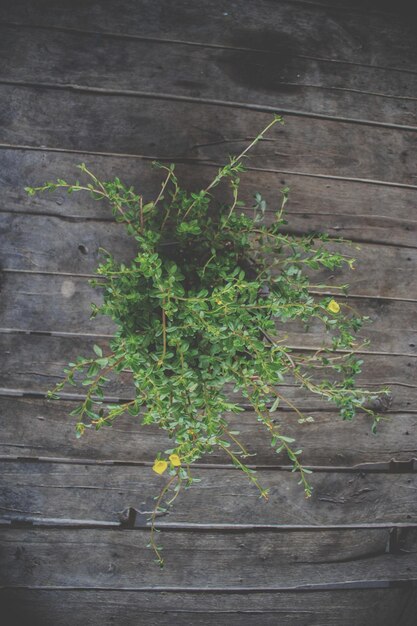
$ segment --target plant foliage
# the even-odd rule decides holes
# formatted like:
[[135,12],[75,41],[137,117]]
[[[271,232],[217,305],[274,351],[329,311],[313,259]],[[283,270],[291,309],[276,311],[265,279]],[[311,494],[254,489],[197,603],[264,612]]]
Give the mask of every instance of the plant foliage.
[[[258,192],[253,206],[248,210],[238,196],[245,155],[281,117],[276,116],[239,156],[231,158],[206,188],[194,194],[180,188],[173,165],[153,164],[165,174],[159,197],[148,202],[131,187],[126,187],[118,177],[106,183],[90,172],[84,164],[78,166],[88,182],[71,184],[61,179],[27,191],[31,194],[65,188],[68,192],[87,191],[94,199],[108,201],[116,221],[137,241],[137,254],[129,264],[120,263],[110,253],[103,251],[104,258],[97,269],[98,278],[91,282],[105,294],[101,306],[93,305],[93,313],[111,317],[118,329],[105,352],[97,345],[92,356],[78,358],[65,369],[65,378],[47,396],[55,399],[66,384],[83,386],[86,393],[81,403],[71,414],[77,417],[76,432],[80,437],[85,430],[111,426],[122,413],[140,417],[142,425],[157,425],[167,433],[173,444],[158,456],[152,469],[159,474],[168,473],[170,478],[159,494],[151,521],[151,544],[161,565],[161,549],[155,542],[155,517],[182,489],[197,480],[190,474],[190,465],[219,448],[258,488],[265,499],[269,492],[260,485],[255,471],[244,462],[248,453],[237,432],[230,429],[228,415],[241,412],[247,404],[267,431],[276,453],[287,458],[306,494],[310,497],[309,470],[301,464],[301,451],[282,429],[278,412],[281,407],[290,408],[298,422],[307,424],[314,419],[302,413],[285,394],[283,383],[290,382],[335,404],[344,420],[351,420],[359,409],[372,416],[374,427],[379,418],[369,406],[368,399],[376,394],[356,387],[354,382],[363,362],[355,355],[359,347],[355,338],[364,321],[344,300],[345,286],[338,287],[342,297],[312,295],[324,285],[312,286],[311,277],[316,269],[334,270],[346,265],[353,269],[353,259],[333,250],[338,241],[322,234],[293,237],[285,233],[285,209],[289,189],[282,189],[278,209],[266,212],[266,203]],[[285,323],[297,320],[307,325],[318,319],[330,340],[316,351],[298,351],[286,345]],[[123,370],[130,372],[136,395],[128,402],[111,403],[105,401],[106,383]],[[210,192],[224,179],[230,184],[232,201],[221,205]]]

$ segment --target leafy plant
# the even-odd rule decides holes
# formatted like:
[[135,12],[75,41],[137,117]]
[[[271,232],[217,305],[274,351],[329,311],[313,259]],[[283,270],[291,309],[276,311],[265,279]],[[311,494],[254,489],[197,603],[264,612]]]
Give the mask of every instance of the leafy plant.
[[[181,489],[198,480],[191,475],[190,465],[219,447],[259,490],[262,497],[268,499],[268,491],[259,484],[256,472],[244,462],[249,455],[237,432],[230,429],[227,414],[242,412],[242,397],[265,427],[276,453],[286,455],[308,498],[312,494],[307,475],[312,472],[301,464],[301,449],[282,431],[277,411],[282,404],[290,408],[301,424],[314,420],[300,411],[282,390],[282,382],[292,379],[297,386],[332,402],[345,420],[351,420],[359,408],[373,418],[373,429],[380,418],[367,402],[375,394],[354,385],[362,363],[355,354],[359,348],[355,336],[365,320],[340,298],[312,295],[311,273],[322,268],[333,270],[347,264],[352,270],[354,259],[333,251],[333,244],[344,241],[321,234],[296,237],[286,234],[284,212],[289,190],[282,188],[280,205],[270,222],[263,197],[257,192],[254,205],[248,210],[239,199],[239,186],[245,155],[282,118],[277,115],[240,155],[231,158],[206,188],[193,194],[180,188],[173,165],[153,164],[166,175],[156,200],[149,201],[116,178],[110,182],[101,181],[83,165],[78,166],[88,182],[72,184],[62,180],[27,189],[29,194],[60,189],[88,192],[94,199],[108,201],[116,219],[137,242],[137,254],[129,264],[118,262],[109,252],[103,251],[104,260],[97,268],[98,278],[91,282],[105,294],[101,306],[93,305],[93,315],[108,315],[117,325],[117,331],[104,354],[99,346],[94,346],[94,355],[78,358],[65,369],[65,377],[47,396],[55,399],[66,384],[84,386],[85,398],[71,414],[77,417],[76,432],[80,437],[87,428],[110,427],[121,414],[140,415],[143,425],[155,424],[167,433],[173,445],[158,456],[152,468],[157,474],[169,473],[169,479],[159,494],[151,520],[151,544],[162,566],[161,547],[155,543],[155,516],[176,498]],[[283,330],[284,324],[295,319],[307,324],[319,319],[331,340],[320,349],[302,352],[288,347]],[[130,372],[136,396],[127,402],[107,403],[103,392],[112,374]],[[229,182],[232,200],[222,205],[210,193],[221,181]],[[232,400],[231,390],[241,395]],[[347,286],[336,287],[344,294]],[[314,285],[316,291],[326,285]]]

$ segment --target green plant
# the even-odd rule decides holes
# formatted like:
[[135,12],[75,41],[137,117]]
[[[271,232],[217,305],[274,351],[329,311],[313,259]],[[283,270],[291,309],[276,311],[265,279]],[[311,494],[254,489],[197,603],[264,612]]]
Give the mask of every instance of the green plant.
[[[334,403],[345,421],[352,419],[359,408],[373,418],[373,429],[380,418],[370,407],[368,399],[376,394],[354,386],[361,367],[355,335],[364,322],[342,298],[312,295],[310,277],[314,270],[353,266],[353,259],[330,249],[328,245],[344,241],[321,234],[296,237],[285,234],[284,210],[288,197],[288,188],[281,190],[281,203],[269,224],[264,198],[258,193],[249,213],[237,196],[245,155],[281,117],[276,116],[242,153],[230,159],[205,189],[193,194],[180,188],[173,165],[153,164],[166,173],[158,198],[148,202],[131,187],[127,187],[117,178],[109,182],[100,181],[84,164],[78,166],[89,182],[71,184],[61,179],[27,191],[31,194],[65,188],[68,192],[87,191],[94,199],[108,201],[116,221],[124,225],[137,244],[137,254],[129,264],[119,263],[109,252],[103,251],[104,260],[97,268],[98,279],[91,281],[104,292],[103,305],[93,305],[93,317],[99,313],[111,317],[119,328],[104,355],[100,347],[94,346],[95,355],[78,359],[65,370],[65,377],[47,396],[55,399],[66,384],[85,386],[85,400],[70,414],[77,417],[76,433],[80,437],[86,428],[110,427],[121,414],[141,415],[142,425],[155,424],[167,433],[173,445],[158,456],[152,468],[159,474],[168,472],[170,478],[159,493],[151,521],[151,544],[161,565],[161,549],[155,542],[155,515],[174,500],[182,488],[194,482],[189,465],[220,447],[256,486],[265,499],[269,492],[260,485],[255,471],[243,461],[249,455],[237,432],[230,429],[227,414],[243,411],[242,404],[225,391],[230,386],[244,398],[266,429],[277,453],[286,455],[306,494],[310,497],[309,470],[301,464],[299,447],[283,431],[274,415],[281,403],[292,409],[299,423],[313,421],[312,416],[304,415],[282,391],[282,382],[290,377],[297,385]],[[322,323],[332,341],[318,350],[299,352],[286,345],[281,326],[294,319],[307,324],[316,319]],[[135,397],[124,403],[111,404],[104,401],[104,389],[112,372],[116,374],[129,370],[135,390]],[[230,184],[232,200],[224,205],[216,201],[210,192],[224,179]],[[344,294],[347,286],[336,287]]]

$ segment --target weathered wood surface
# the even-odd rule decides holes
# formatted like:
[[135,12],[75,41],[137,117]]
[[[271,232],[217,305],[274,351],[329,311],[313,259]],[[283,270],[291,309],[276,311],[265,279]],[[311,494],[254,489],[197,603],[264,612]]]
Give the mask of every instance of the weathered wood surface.
[[[176,39],[198,43],[208,43],[235,48],[268,49],[268,42],[285,60],[289,53],[330,59],[335,62],[339,61],[414,70],[416,57],[415,34],[410,16],[410,5],[395,11],[391,4],[387,14],[372,11],[367,7],[360,6],[360,11],[352,10],[350,3],[343,3],[341,11],[331,3],[331,8],[320,3],[261,0],[255,4],[239,0],[231,4],[218,1],[196,2],[182,0],[174,4],[169,0],[161,0],[156,3],[152,0],[123,0],[115,5],[111,0],[91,2],[87,5],[78,4],[75,11],[72,0],[66,0],[56,5],[48,3],[48,11],[25,0],[16,0],[12,6],[1,7],[0,19],[24,24],[88,30],[98,33],[112,32],[127,36],[143,36],[161,39]],[[371,5],[371,9],[381,7],[379,3]]]
[[[109,251],[120,261],[128,262],[134,259],[137,253],[137,243],[133,237],[127,236],[124,226],[113,222],[69,222],[60,217],[44,216],[29,216],[11,213],[2,215],[3,228],[7,236],[0,252],[0,266],[5,270],[9,269],[77,274],[94,274],[97,266],[102,259],[99,250],[103,248]],[[346,266],[334,271],[324,270],[310,272],[312,283],[316,285],[324,284],[330,287],[348,283],[352,295],[378,296],[417,300],[417,281],[415,269],[417,262],[417,248],[403,248],[362,243],[358,250],[358,245],[332,244],[333,249],[355,259],[355,271]],[[372,272],[372,282],[368,279]]]
[[[202,480],[177,498],[175,505],[159,522],[198,524],[300,525],[315,526],[371,524],[417,523],[417,502],[414,496],[417,485],[417,474],[373,473],[358,471],[335,472],[319,470],[310,476],[314,490],[313,497],[306,500],[294,474],[286,470],[266,469],[257,471],[259,482],[270,491],[268,502],[260,501],[258,491],[241,472],[235,469],[196,468],[193,473]],[[110,465],[31,461],[1,461],[1,505],[2,518],[7,519],[40,521],[49,519],[119,522],[121,512],[130,507],[138,509],[145,525],[148,512],[153,510],[155,504],[154,497],[165,483],[165,479],[155,475],[150,466]]]
[[343,531],[279,533],[273,531],[222,533],[200,533],[197,538],[193,533],[172,531],[164,535],[164,555],[166,566],[163,571],[152,565],[152,555],[146,548],[150,534],[145,531],[101,531],[99,543],[94,530],[56,530],[52,531],[32,530],[17,530],[3,531],[1,540],[5,572],[0,580],[4,584],[44,587],[49,586],[94,588],[121,587],[147,591],[153,587],[187,589],[224,589],[242,588],[279,590],[351,583],[417,580],[416,530],[405,531],[404,550],[395,555],[386,554],[390,538],[389,530]]
[[120,626],[183,626],[186,621],[194,626],[258,626],[261,618],[263,626],[276,626],[278,619],[280,626],[354,626],[393,626],[399,615],[402,619],[401,626],[414,626],[416,599],[414,590],[387,588],[349,591],[314,592],[288,592],[240,594],[236,593],[214,594],[210,593],[162,592],[71,590],[33,590],[19,589],[0,591],[0,598],[4,597],[8,615],[16,616],[16,623],[22,626],[44,626],[46,618],[50,618],[52,623],[68,626],[93,626],[98,621],[103,624],[116,623]]
[[[190,624],[313,626],[414,626],[417,597],[410,585],[416,582],[415,530],[402,527],[417,525],[416,474],[412,472],[415,455],[416,379],[415,255],[416,134],[416,48],[414,26],[406,7],[374,2],[293,0],[248,2],[143,0],[41,3],[18,0],[0,7],[0,48],[6,58],[0,69],[0,91],[5,102],[0,119],[1,218],[3,235],[0,315],[2,458],[2,519],[52,527],[4,530],[3,584],[43,589],[5,589],[2,600],[22,609],[9,626],[144,624],[151,626]],[[252,487],[218,455],[196,470],[203,481],[179,497],[174,510],[160,520],[169,569],[152,569],[148,530],[99,530],[100,523],[117,527],[126,507],[137,508],[137,526],[144,526],[162,481],[150,468],[155,452],[168,446],[152,428],[140,428],[131,417],[122,419],[115,428],[75,440],[68,411],[79,398],[77,389],[57,404],[43,401],[43,392],[62,377],[62,367],[77,354],[88,353],[93,343],[104,344],[113,327],[89,322],[89,303],[97,297],[86,282],[97,260],[97,246],[126,248],[105,207],[84,196],[57,194],[28,199],[22,188],[58,177],[76,178],[72,165],[83,161],[105,178],[117,175],[154,197],[160,185],[160,176],[148,167],[153,157],[175,161],[186,188],[201,188],[231,152],[236,154],[269,120],[272,107],[288,111],[286,124],[256,148],[241,193],[249,201],[254,191],[262,191],[274,210],[281,186],[292,186],[288,232],[300,233],[321,230],[363,243],[356,272],[348,277],[355,306],[376,321],[363,332],[372,338],[360,380],[375,390],[382,383],[392,383],[392,405],[381,407],[390,418],[375,438],[361,416],[352,425],[337,421],[329,405],[300,395],[296,387],[285,384],[285,393],[314,415],[316,422],[303,429],[288,410],[276,415],[306,449],[306,461],[315,466],[313,499],[305,501],[295,478],[272,453],[249,410],[234,419],[252,447],[258,449],[259,478],[271,488],[271,501],[263,505]],[[318,326],[308,336],[293,327],[289,339],[298,349],[322,343]],[[118,397],[131,393],[128,374],[108,391]]]
[[[29,87],[2,85],[0,91],[4,104],[0,126],[0,143],[6,146],[26,146],[70,149],[83,152],[119,153],[176,161],[197,159],[210,162],[224,162],[229,153],[238,153],[271,119],[271,114],[228,107],[166,100],[158,97],[134,98],[116,94],[107,96],[64,88]],[[415,133],[409,130],[377,127],[287,115],[285,126],[274,132],[251,154],[251,166],[263,169],[276,169],[391,182],[416,186],[416,173]]]
[[[234,102],[253,109],[276,108],[278,99],[280,110],[297,111],[310,114],[357,119],[359,110],[361,118],[372,122],[417,126],[417,79],[415,75],[393,69],[356,65],[354,71],[349,63],[340,63],[297,55],[289,49],[285,51],[282,43],[275,37],[265,38],[260,51],[245,49],[196,46],[152,40],[126,39],[110,36],[98,37],[90,33],[53,31],[44,27],[24,29],[18,26],[0,25],[0,55],[9,55],[0,69],[0,81],[7,82],[33,84],[35,75],[37,84],[60,85],[77,85],[105,91],[119,90],[132,94],[157,93],[188,98],[198,101]],[[16,57],[26,61],[16,66]]]
[[224,593],[168,591],[152,592],[120,590],[62,589],[57,590],[52,588],[39,590],[21,588],[0,590],[0,602],[2,598],[6,614],[15,617],[18,626],[44,626],[48,622],[65,626],[94,626],[98,623],[122,626],[183,626],[187,623],[198,626],[259,626],[262,619],[262,626],[344,626],[414,626],[417,607],[417,596],[414,589],[400,588],[387,588],[379,589],[365,589],[304,592],[228,592]]
[[[13,329],[99,335],[108,335],[114,332],[115,326],[109,318],[101,316],[91,320],[91,303],[100,304],[102,295],[99,290],[91,288],[86,277],[11,272],[3,273],[2,296],[0,303],[0,327],[4,329]],[[416,310],[414,302],[404,302],[395,300],[359,298],[351,303],[359,314],[369,316],[372,320],[372,324],[367,324],[358,336],[370,338],[372,344],[362,350],[364,351],[411,355],[416,355]],[[284,332],[288,339],[288,345],[295,347],[316,348],[323,344],[325,337],[321,323],[317,321],[306,332],[301,324],[289,323],[279,327],[280,333]]]
[[[59,336],[30,333],[0,333],[0,351],[4,365],[4,371],[0,373],[0,385],[6,393],[34,393],[41,396],[64,377],[63,369],[79,355],[90,356],[93,345],[97,342],[106,352],[107,340],[99,336]],[[416,389],[415,360],[411,355],[373,354],[362,354],[364,362],[358,381],[367,388],[377,390],[387,386],[391,387],[392,395],[390,407],[394,411],[415,412]],[[293,401],[297,400],[297,406],[304,410],[329,410],[329,404],[316,395],[304,393],[288,377],[283,388],[287,397]],[[117,381],[109,381],[107,388],[108,397],[131,398],[133,390],[129,373],[121,373]],[[71,396],[80,397],[80,390],[69,387],[67,391]]]
[[[310,175],[285,174],[248,170],[241,179],[241,198],[251,207],[255,191],[261,191],[271,211],[275,210],[279,204],[279,189],[290,186],[290,200],[287,206],[288,223],[286,227],[289,232],[303,232],[320,231],[354,240],[412,247],[416,246],[417,221],[415,217],[415,190],[400,187],[315,177]],[[85,160],[90,169],[105,180],[110,180],[117,174],[128,186],[132,185],[149,200],[157,196],[161,183],[160,173],[152,168],[149,160],[130,157],[110,157],[84,154],[56,153],[52,156],[48,151],[14,150],[2,149],[0,153],[0,167],[2,171],[2,201],[0,207],[1,212],[24,213],[28,221],[31,214],[58,216],[68,221],[79,221],[85,224],[85,220],[111,221],[110,210],[105,204],[96,202],[83,193],[68,195],[61,192],[51,193],[28,197],[24,190],[24,186],[37,186],[48,180],[63,178],[73,182],[79,173],[75,166]],[[216,173],[216,167],[197,163],[184,165],[179,163],[177,167],[178,176],[185,189],[196,190],[205,187]],[[227,188],[222,187],[220,194],[222,199],[228,196]]]
[[[0,332],[0,352],[5,371],[0,372],[0,386],[6,389],[43,394],[63,378],[63,370],[69,362],[74,360],[78,355],[89,356],[93,355],[93,344],[98,343],[106,353],[107,341],[106,337],[85,335],[65,336],[44,334],[35,332],[28,333]],[[361,355],[364,360],[363,370],[358,379],[365,387],[377,390],[387,385],[393,387],[392,409],[396,411],[415,411],[417,407],[413,403],[415,399],[416,378],[415,374],[416,362],[412,355],[375,354],[366,353]],[[297,387],[293,390],[293,380],[289,378],[284,381],[286,392],[292,400],[298,395],[301,407],[314,410],[329,410],[329,405],[311,394],[305,395]],[[129,373],[121,373],[117,384],[110,381],[108,387],[108,394],[122,398],[131,397],[132,389]],[[68,391],[72,394],[77,393],[76,389],[69,387]]]
[[[121,417],[112,429],[102,429],[98,432],[87,431],[81,439],[75,438],[74,419],[68,415],[74,407],[74,402],[66,401],[49,402],[43,399],[3,397],[1,401],[0,422],[0,457],[64,458],[131,463],[152,463],[158,452],[170,447],[171,441],[154,427],[141,425],[140,420],[127,416]],[[344,422],[333,412],[309,411],[315,419],[315,423],[299,425],[296,414],[280,410],[275,416],[285,434],[295,438],[298,446],[304,449],[303,460],[306,465],[344,467],[362,465],[365,471],[370,463],[386,464],[393,460],[399,462],[408,462],[417,457],[417,444],[413,435],[417,426],[417,415],[406,413],[388,413],[376,436],[371,434],[369,419],[360,415],[351,423]],[[249,464],[257,466],[276,466],[289,464],[284,455],[278,456],[270,446],[267,434],[252,412],[247,411],[237,415],[229,415],[228,419],[232,429],[240,432],[240,438],[250,452],[257,455],[246,460]],[[216,451],[203,459],[204,463],[230,464],[226,454]]]

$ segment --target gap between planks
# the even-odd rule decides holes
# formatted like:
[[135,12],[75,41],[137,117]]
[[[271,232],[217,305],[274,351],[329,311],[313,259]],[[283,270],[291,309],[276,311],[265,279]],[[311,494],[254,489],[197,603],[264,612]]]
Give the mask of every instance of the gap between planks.
[[232,586],[224,587],[185,587],[175,586],[109,587],[91,586],[93,587],[79,586],[55,586],[57,585],[45,586],[26,585],[18,586],[0,586],[0,589],[19,589],[43,591],[47,590],[56,591],[100,591],[109,592],[113,591],[138,592],[152,592],[159,593],[163,592],[186,593],[217,593],[227,594],[231,593],[242,594],[294,592],[314,592],[330,590],[399,588],[406,588],[408,589],[417,587],[417,579],[413,578],[405,580],[373,580],[365,581],[361,580],[329,584],[324,583],[306,585],[270,587],[236,587]]
[[247,110],[307,118],[377,127],[416,132],[417,126],[411,126],[358,118],[349,118],[342,116],[334,116],[311,112],[307,112],[290,109],[284,109],[267,105],[202,98],[158,92],[91,87],[68,83],[63,84],[0,79],[0,84],[18,87],[25,87],[67,91],[82,93],[90,93],[108,96],[119,96],[181,102]]
[[[314,533],[331,531],[364,530],[382,530],[386,529],[394,531],[403,529],[407,530],[417,528],[417,523],[390,522],[384,523],[325,525],[296,525],[284,524],[280,525],[270,524],[225,524],[175,523],[166,522],[161,524],[156,522],[156,528],[167,532],[194,532],[223,533],[228,532],[235,533],[244,532],[261,533],[267,531],[279,533],[308,532]],[[97,529],[142,532],[147,530],[151,527],[145,524],[132,527],[124,527],[122,522],[110,522],[98,520],[63,518],[33,518],[29,521],[9,520],[0,520],[0,528],[5,528],[9,530],[19,530],[23,528],[42,529],[46,528],[57,529],[80,530]]]
[[[351,466],[343,466],[305,465],[306,468],[311,470],[316,473],[364,473],[368,474],[372,473],[389,474],[412,474],[417,472],[417,459],[411,457],[409,461],[401,461],[377,462],[364,463]],[[153,463],[144,461],[105,460],[84,458],[53,457],[6,455],[0,456],[0,462],[21,463],[39,463],[63,465],[79,465],[137,467],[152,467]],[[247,467],[256,471],[262,471],[293,472],[293,467],[290,465],[272,465],[258,464],[260,465],[247,464]],[[216,463],[209,464],[205,463],[195,462],[192,466],[197,469],[212,470],[231,470],[235,471],[236,467],[232,464]]]

